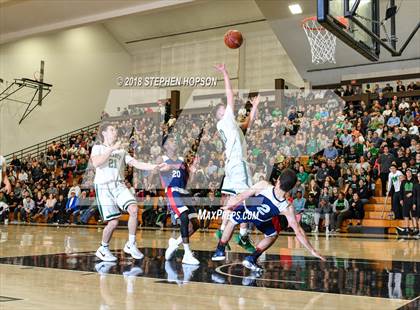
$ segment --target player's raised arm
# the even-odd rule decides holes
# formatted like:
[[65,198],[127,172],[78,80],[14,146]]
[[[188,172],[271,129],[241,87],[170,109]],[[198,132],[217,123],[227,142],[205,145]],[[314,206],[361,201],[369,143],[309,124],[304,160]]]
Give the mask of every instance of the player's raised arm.
[[314,256],[322,260],[322,261],[326,261],[326,259],[320,254],[313,247],[307,238],[305,233],[300,224],[296,221],[295,212],[293,205],[289,205],[281,214],[285,216],[287,218],[289,225],[294,231],[299,242]]
[[251,101],[252,107],[249,117],[249,124],[251,124],[255,119],[257,115],[258,110],[258,106],[260,102],[260,95],[256,95],[258,96],[253,97]]
[[255,195],[259,193],[261,191],[271,185],[266,181],[260,181],[253,186],[249,189],[238,195],[234,196],[233,196],[227,201],[226,205],[222,207],[222,209],[227,210],[232,210],[238,205],[250,197]]
[[234,112],[234,96],[231,84],[228,73],[226,69],[225,64],[217,64],[216,66],[215,64],[215,69],[222,73],[224,78],[225,88],[225,90],[227,98],[227,104]]
[[260,97],[259,95],[254,97],[251,100],[252,108],[250,112],[249,117],[247,117],[245,122],[241,123],[241,127],[242,129],[246,129],[249,128],[249,127],[255,119],[257,115],[259,102],[260,102]]

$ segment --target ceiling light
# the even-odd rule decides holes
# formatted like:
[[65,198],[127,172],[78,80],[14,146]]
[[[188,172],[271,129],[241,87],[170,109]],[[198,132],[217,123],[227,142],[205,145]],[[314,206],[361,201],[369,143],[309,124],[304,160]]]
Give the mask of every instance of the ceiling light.
[[301,6],[298,4],[291,4],[293,5],[289,5],[289,9],[293,15],[300,14],[303,12]]

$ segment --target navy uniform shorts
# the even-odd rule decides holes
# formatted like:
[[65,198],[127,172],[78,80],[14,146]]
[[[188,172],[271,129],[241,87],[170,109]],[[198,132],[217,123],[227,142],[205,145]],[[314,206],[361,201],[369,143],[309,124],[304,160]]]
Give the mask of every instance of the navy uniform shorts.
[[253,223],[257,229],[261,232],[267,237],[272,237],[278,235],[281,229],[279,219],[279,214],[268,214],[264,215],[258,214],[257,206],[251,206],[245,207],[244,205],[240,205],[234,210],[230,216],[230,221],[236,225],[243,223]]

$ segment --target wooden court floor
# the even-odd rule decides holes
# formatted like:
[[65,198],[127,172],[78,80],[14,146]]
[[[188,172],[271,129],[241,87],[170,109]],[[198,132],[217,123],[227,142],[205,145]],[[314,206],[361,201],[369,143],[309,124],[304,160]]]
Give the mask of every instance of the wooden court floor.
[[[191,245],[201,263],[198,269],[181,265],[182,250],[178,251],[175,261],[165,263],[163,254],[169,237],[174,235],[175,231],[139,230],[136,241],[146,256],[143,260],[135,261],[125,256],[121,251],[127,238],[127,229],[119,229],[115,233],[110,247],[120,259],[115,265],[102,264],[93,257],[101,237],[101,228],[8,225],[0,227],[0,309],[322,309],[419,309],[420,281],[420,240],[371,235],[310,236],[310,241],[328,258],[325,264],[308,256],[307,252],[301,248],[293,236],[282,235],[264,258],[263,266],[266,270],[261,278],[255,278],[239,264],[245,253],[234,244],[226,262],[212,262],[210,258],[216,244],[214,232],[199,232],[192,238]],[[253,234],[254,241],[262,237]]]

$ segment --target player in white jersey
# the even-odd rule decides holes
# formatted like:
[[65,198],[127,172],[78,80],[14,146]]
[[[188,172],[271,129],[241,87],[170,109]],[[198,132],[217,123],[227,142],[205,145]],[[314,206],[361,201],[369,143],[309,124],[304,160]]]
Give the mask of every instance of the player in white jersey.
[[99,127],[99,135],[103,143],[100,145],[94,145],[91,154],[91,159],[96,171],[94,181],[98,208],[102,218],[107,224],[103,231],[102,240],[101,245],[96,252],[96,256],[104,261],[112,262],[118,260],[110,251],[108,246],[113,233],[117,226],[121,215],[121,210],[129,213],[128,227],[129,235],[129,239],[124,248],[124,252],[131,255],[134,259],[140,259],[144,256],[138,249],[136,243],[136,233],[138,221],[137,219],[138,209],[136,200],[128,188],[124,185],[124,171],[125,165],[129,165],[141,170],[152,170],[166,167],[165,164],[158,165],[140,162],[129,155],[126,151],[122,149],[121,144],[117,139],[117,129],[109,123],[105,123]]
[[[244,124],[242,130],[236,121],[234,110],[234,96],[228,73],[223,63],[215,66],[218,71],[222,73],[224,78],[227,101],[227,105],[221,104],[217,105],[214,110],[217,121],[217,129],[225,147],[225,175],[222,186],[222,193],[229,195],[236,195],[248,189],[252,186],[252,181],[249,166],[246,160],[247,154],[247,148],[243,130],[246,130],[247,126],[252,122],[256,114],[259,102],[259,96],[252,98],[252,108],[248,120]],[[248,234],[247,223],[240,224],[240,235],[235,241],[247,250],[253,252],[255,249],[249,239]],[[225,212],[222,224],[216,235],[220,238],[228,220],[228,216],[229,212]]]
[[11,185],[9,180],[7,176],[6,170],[7,166],[6,165],[6,161],[4,157],[0,155],[0,189],[3,182],[5,186],[4,190],[8,195],[11,191]]

